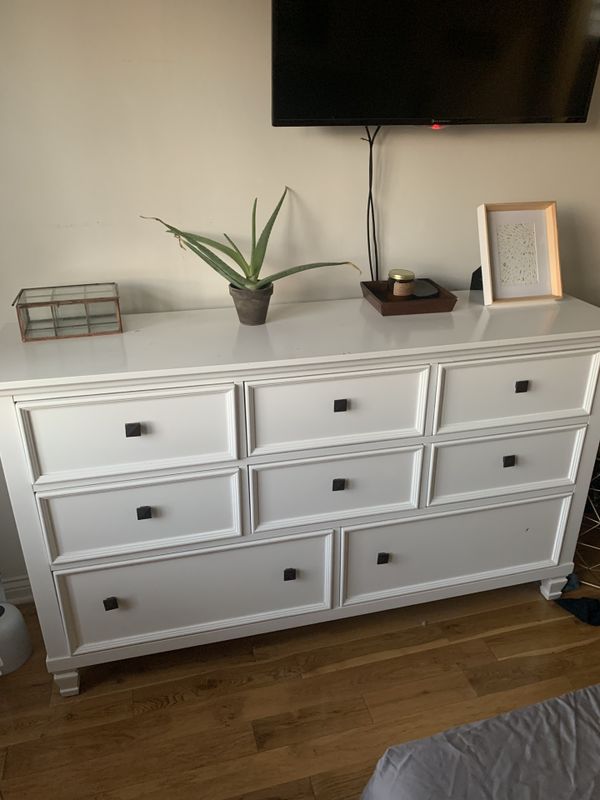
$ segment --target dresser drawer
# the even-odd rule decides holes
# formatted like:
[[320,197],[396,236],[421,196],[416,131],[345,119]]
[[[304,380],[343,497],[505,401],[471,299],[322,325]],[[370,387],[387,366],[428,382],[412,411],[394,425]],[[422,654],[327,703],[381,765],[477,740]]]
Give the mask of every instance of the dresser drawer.
[[350,455],[272,463],[250,467],[253,531],[263,531],[283,527],[414,508],[418,503],[422,455],[422,447],[409,447]]
[[571,485],[575,483],[586,427],[582,426],[442,443],[432,447],[430,478],[428,501],[430,505],[467,500],[523,491],[536,490]]
[[346,605],[391,597],[474,581],[495,576],[548,567],[559,563],[560,550],[570,502],[570,495],[441,515],[430,515],[394,522],[345,529],[342,533],[342,569],[341,602]]
[[248,441],[249,452],[258,454],[330,445],[354,443],[421,435],[424,430],[424,425],[429,366],[414,366],[406,368],[352,373],[341,376],[319,376],[289,379],[259,381],[246,384]]
[[52,559],[57,562],[144,550],[157,547],[179,545],[191,542],[240,535],[239,471],[235,469],[182,475],[145,481],[101,485],[93,488],[40,492],[38,500]]
[[107,474],[120,474],[154,466],[206,463],[236,458],[236,439],[234,385],[229,384],[209,387],[120,394],[20,403],[18,407],[23,420],[34,477],[51,480]]
[[332,534],[328,532],[294,537],[286,537],[285,541],[264,540],[167,557],[54,573],[72,653],[78,653],[213,630],[331,608]]
[[519,357],[447,364],[439,367],[439,388],[434,427],[438,433],[514,424],[535,421],[587,416],[590,412],[598,373],[598,355],[589,351],[576,351],[541,356]]

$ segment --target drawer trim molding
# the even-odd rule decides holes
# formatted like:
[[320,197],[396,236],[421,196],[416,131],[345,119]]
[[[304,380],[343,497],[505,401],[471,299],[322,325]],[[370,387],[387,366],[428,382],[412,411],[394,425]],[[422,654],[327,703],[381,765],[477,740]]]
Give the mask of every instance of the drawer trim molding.
[[185,551],[140,559],[95,565],[62,570],[54,573],[54,578],[59,606],[69,650],[72,656],[169,639],[231,628],[242,625],[246,626],[251,624],[329,610],[333,607],[333,547],[334,531],[330,529],[285,537],[285,541],[315,538],[322,539],[324,543],[323,596],[322,602],[288,608],[274,612],[270,611],[194,625],[183,626],[149,633],[98,642],[90,645],[78,645],[75,639],[75,627],[71,614],[68,599],[62,585],[61,577],[70,575],[105,570],[126,566],[135,566],[157,561],[170,560],[219,552],[271,545],[276,542],[281,543],[283,539],[271,539],[255,540],[203,549],[202,551]]
[[[500,503],[483,507],[477,507],[440,513],[427,514],[420,516],[345,527],[340,528],[340,567],[339,606],[344,607],[364,604],[366,602],[386,600],[407,595],[416,595],[445,588],[485,581],[490,579],[538,571],[558,565],[565,533],[572,497],[570,493],[552,495],[515,502]],[[562,503],[556,528],[555,540],[551,558],[548,560],[494,570],[472,573],[445,579],[418,584],[411,584],[404,587],[366,593],[352,598],[347,598],[347,584],[348,534],[353,532],[418,521],[461,515],[514,506],[519,506],[561,499]]]
[[[600,351],[587,349],[567,351],[563,350],[525,355],[492,357],[485,359],[462,360],[440,363],[437,368],[437,380],[433,424],[433,434],[465,432],[476,428],[490,428],[510,426],[535,422],[558,421],[570,418],[581,418],[591,415],[600,366]],[[568,409],[479,420],[475,422],[442,424],[442,418],[444,411],[444,394],[446,375],[452,368],[500,365],[510,363],[551,360],[586,355],[592,356],[583,398],[583,408]]]
[[[96,477],[124,475],[141,472],[160,467],[195,466],[231,461],[238,458],[238,425],[236,407],[236,388],[234,383],[205,385],[172,389],[166,387],[160,390],[115,393],[104,395],[80,395],[41,400],[30,400],[16,403],[18,421],[32,483],[37,487],[70,480],[91,479]],[[220,394],[225,395],[227,414],[227,450],[219,453],[200,454],[196,457],[190,457],[163,459],[67,470],[43,475],[37,451],[36,444],[29,413],[37,409],[45,409],[96,404],[104,406],[108,404],[131,400],[166,399],[173,397],[200,395],[205,394],[213,395]]]
[[[424,452],[422,444],[403,447],[365,451],[358,453],[349,453],[341,455],[326,456],[250,465],[248,469],[251,529],[252,533],[259,533],[327,522],[336,519],[343,520],[417,509],[419,504],[419,499]],[[388,454],[414,453],[409,499],[407,502],[391,503],[384,505],[353,508],[347,511],[337,511],[280,519],[270,522],[260,522],[260,507],[257,477],[259,472],[280,468],[292,467],[306,464],[352,460]]]
[[[256,456],[293,451],[392,440],[390,439],[415,437],[424,435],[428,391],[431,368],[430,364],[419,363],[401,367],[373,369],[288,377],[248,381],[244,382],[248,454]],[[419,387],[415,409],[416,427],[369,433],[332,436],[294,441],[287,441],[279,445],[257,446],[255,431],[255,388],[286,385],[329,382],[346,379],[375,377],[394,374],[415,374],[420,376]]]
[[[105,559],[109,557],[117,557],[157,550],[161,550],[225,538],[240,537],[242,534],[240,484],[240,469],[236,467],[231,469],[186,472],[175,475],[145,480],[136,480],[38,492],[36,499],[48,551],[48,556],[52,568],[95,559]],[[105,492],[116,491],[121,489],[149,487],[197,480],[211,477],[230,477],[231,506],[233,514],[233,526],[229,529],[190,534],[182,536],[149,540],[141,540],[136,543],[118,546],[100,547],[60,555],[49,507],[45,501],[58,497],[67,497],[75,495],[100,495]]]
[[[557,489],[575,485],[582,451],[587,430],[587,425],[573,425],[546,429],[522,431],[516,434],[508,434],[461,439],[431,444],[429,459],[429,478],[427,492],[427,506],[431,507],[473,500],[481,500],[486,498],[535,491]],[[435,485],[437,457],[440,450],[466,444],[490,441],[516,441],[533,436],[542,436],[561,431],[577,431],[575,438],[567,478],[563,479],[550,480],[515,484],[511,486],[489,487],[482,489],[435,497]]]

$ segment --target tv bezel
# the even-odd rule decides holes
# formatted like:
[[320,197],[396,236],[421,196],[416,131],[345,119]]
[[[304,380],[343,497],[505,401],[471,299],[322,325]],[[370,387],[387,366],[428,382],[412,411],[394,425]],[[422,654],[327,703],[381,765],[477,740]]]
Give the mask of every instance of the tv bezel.
[[480,118],[407,118],[403,117],[333,118],[286,118],[275,116],[275,55],[277,44],[277,28],[275,24],[276,8],[276,0],[272,0],[271,5],[271,123],[273,127],[301,127],[386,126],[390,125],[405,126],[426,126],[439,125],[443,126],[464,125],[558,124],[587,123],[590,107],[599,73],[600,61],[600,41],[597,50],[592,78],[586,89],[587,101],[584,114],[579,116],[557,117],[546,116],[542,117]]

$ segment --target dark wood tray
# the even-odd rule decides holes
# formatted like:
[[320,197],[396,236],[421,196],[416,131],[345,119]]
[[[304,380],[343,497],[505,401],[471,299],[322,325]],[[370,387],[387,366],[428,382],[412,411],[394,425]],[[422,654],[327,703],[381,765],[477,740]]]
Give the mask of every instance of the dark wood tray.
[[456,296],[430,279],[419,279],[432,285],[440,293],[434,297],[419,298],[413,295],[406,298],[394,298],[390,295],[387,281],[365,281],[360,284],[364,298],[383,316],[416,314],[448,312],[452,311],[457,301]]

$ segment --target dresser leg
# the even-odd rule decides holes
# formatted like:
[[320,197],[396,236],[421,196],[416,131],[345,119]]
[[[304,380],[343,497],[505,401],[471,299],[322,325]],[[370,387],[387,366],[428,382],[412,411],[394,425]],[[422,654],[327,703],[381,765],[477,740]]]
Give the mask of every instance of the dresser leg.
[[79,695],[79,670],[74,670],[72,671],[67,671],[54,673],[54,679],[60,691],[61,696],[67,697],[68,696]]
[[546,579],[541,581],[540,588],[541,594],[548,600],[559,598],[567,582],[567,578],[561,578]]

